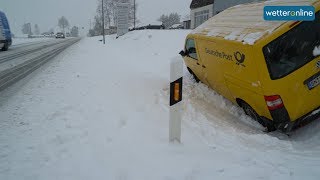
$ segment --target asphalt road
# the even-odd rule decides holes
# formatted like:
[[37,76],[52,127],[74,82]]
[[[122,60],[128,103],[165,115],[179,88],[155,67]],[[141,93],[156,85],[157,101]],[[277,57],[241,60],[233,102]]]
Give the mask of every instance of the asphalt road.
[[28,43],[17,45],[10,47],[8,51],[0,51],[0,91],[8,87],[14,83],[25,77],[32,72],[47,62],[67,48],[80,40],[80,38],[69,38],[67,39],[54,39],[51,41],[40,42]]

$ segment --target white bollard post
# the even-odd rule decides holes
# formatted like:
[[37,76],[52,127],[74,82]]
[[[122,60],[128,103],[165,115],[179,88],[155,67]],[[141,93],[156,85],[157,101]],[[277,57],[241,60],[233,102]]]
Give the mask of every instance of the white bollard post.
[[170,66],[170,109],[169,130],[169,141],[172,142],[176,141],[181,142],[181,129],[182,109],[182,98],[183,70],[183,61],[182,59],[177,57],[178,58],[172,59]]

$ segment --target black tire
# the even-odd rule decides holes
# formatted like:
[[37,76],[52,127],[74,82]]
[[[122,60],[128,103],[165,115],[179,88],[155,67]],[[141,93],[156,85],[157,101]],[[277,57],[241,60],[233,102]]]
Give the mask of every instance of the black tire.
[[3,51],[7,51],[9,47],[8,43],[5,43],[1,50]]
[[259,123],[264,127],[268,129],[266,130],[269,132],[275,131],[276,129],[272,122],[269,122],[269,120],[265,120],[261,118],[251,106],[245,102],[242,102],[241,105],[242,108],[246,114],[247,115],[251,117],[251,118]]
[[200,81],[200,80],[193,72],[188,66],[187,68],[189,72],[193,77],[196,82],[199,83]]

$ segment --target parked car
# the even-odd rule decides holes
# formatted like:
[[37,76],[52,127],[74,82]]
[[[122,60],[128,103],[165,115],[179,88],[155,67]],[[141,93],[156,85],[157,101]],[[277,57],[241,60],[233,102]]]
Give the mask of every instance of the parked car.
[[181,24],[176,24],[172,25],[169,29],[184,29],[184,26]]
[[[256,3],[232,7],[214,16],[187,36],[184,50],[179,53],[183,56],[188,70],[194,77],[196,81],[201,81],[235,104],[243,108],[245,113],[260,123],[271,131],[277,129],[287,132],[307,122],[318,119],[320,115],[320,53],[315,52],[320,46],[320,2],[312,4],[315,8],[315,21],[289,21],[283,22],[271,21],[265,22],[260,14],[265,4],[261,3]],[[234,14],[245,11],[251,12],[235,20]],[[284,1],[282,5],[290,5],[290,1]],[[277,3],[270,1],[270,6]],[[239,27],[245,28],[239,31]]]
[[9,23],[5,14],[6,13],[4,13],[0,11],[0,46],[1,50],[5,51],[8,50],[9,46],[11,46],[12,42],[12,37],[10,29]]
[[59,31],[56,35],[56,38],[65,38],[65,37],[64,33],[60,32]]
[[160,24],[147,24],[149,25],[139,26],[135,28],[129,28],[129,31],[137,30],[152,29],[165,29],[165,26],[162,24],[158,25]]

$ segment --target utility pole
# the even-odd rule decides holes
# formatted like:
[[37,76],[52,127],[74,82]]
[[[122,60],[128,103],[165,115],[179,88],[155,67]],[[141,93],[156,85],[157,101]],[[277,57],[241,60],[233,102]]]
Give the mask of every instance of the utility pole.
[[105,44],[105,33],[104,20],[104,0],[102,0],[102,27],[103,31],[102,29],[103,37],[103,44]]
[[136,0],[134,0],[134,30],[136,27]]

